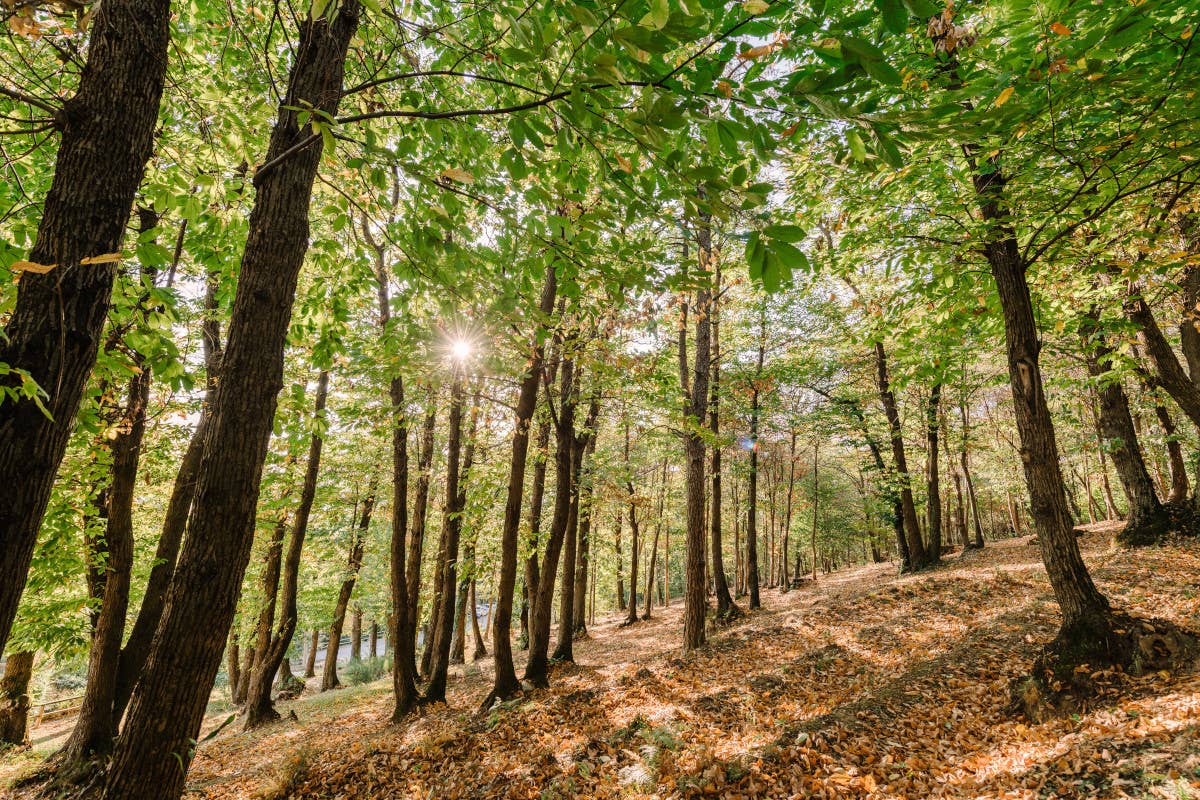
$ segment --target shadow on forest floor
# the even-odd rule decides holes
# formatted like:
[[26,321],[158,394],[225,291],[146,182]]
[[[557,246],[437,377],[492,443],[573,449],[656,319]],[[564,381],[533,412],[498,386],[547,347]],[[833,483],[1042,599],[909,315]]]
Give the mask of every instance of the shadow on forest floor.
[[[1057,626],[1057,615],[1036,547],[1019,538],[950,557],[936,570],[899,577],[888,563],[841,570],[786,594],[765,590],[763,608],[713,632],[708,648],[685,658],[679,653],[682,601],[654,611],[654,619],[619,629],[623,614],[596,620],[575,647],[577,664],[553,667],[551,689],[532,693],[477,717],[471,713],[491,684],[491,659],[455,669],[447,706],[434,707],[401,726],[389,726],[389,681],[285,702],[300,718],[253,733],[225,732],[201,746],[188,781],[194,798],[306,797],[568,798],[573,797],[962,797],[1150,797],[1200,797],[1200,675],[1110,676],[1111,691],[1084,714],[1030,726],[1005,713],[1008,681],[1024,672]],[[1111,548],[1109,527],[1080,539],[1096,579],[1115,604],[1133,612],[1200,628],[1200,546],[1196,543],[1128,552]]]

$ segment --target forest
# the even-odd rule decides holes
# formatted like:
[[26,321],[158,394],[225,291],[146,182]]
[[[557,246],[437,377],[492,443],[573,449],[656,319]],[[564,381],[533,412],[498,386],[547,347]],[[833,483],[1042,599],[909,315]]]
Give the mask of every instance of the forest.
[[172,800],[195,798],[1191,798],[1200,796],[1200,76],[1195,0],[209,0],[0,0],[0,269],[0,536],[0,795],[27,800]]

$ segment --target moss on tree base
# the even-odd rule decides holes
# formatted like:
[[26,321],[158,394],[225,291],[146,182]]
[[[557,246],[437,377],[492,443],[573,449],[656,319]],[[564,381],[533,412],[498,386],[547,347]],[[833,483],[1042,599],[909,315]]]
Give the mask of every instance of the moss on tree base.
[[1055,716],[1064,716],[1085,710],[1100,693],[1100,681],[1109,669],[1135,676],[1161,670],[1176,672],[1193,668],[1200,653],[1200,641],[1196,634],[1165,620],[1136,618],[1120,611],[1083,620],[1063,629],[1034,662],[1030,675],[1014,680],[1010,685],[1010,710],[1036,723]]

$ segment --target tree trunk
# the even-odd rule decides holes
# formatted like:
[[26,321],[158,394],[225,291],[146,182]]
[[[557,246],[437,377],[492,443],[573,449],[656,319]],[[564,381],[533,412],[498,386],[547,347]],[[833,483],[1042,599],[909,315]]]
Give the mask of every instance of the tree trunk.
[[795,450],[797,435],[796,431],[792,429],[790,437],[788,465],[788,479],[785,502],[785,510],[783,528],[781,562],[781,589],[785,593],[790,589],[787,569],[788,548],[791,528],[795,482],[795,467],[796,455]]
[[814,583],[817,579],[817,541],[819,529],[819,450],[820,440],[815,438],[813,453],[813,504],[811,548],[813,562],[812,575]]
[[594,394],[589,406],[588,418],[592,421],[590,428],[585,426],[583,448],[583,470],[579,486],[578,517],[578,544],[577,567],[575,573],[573,624],[573,637],[579,639],[587,637],[586,614],[586,602],[590,561],[590,547],[594,482],[594,466],[592,462],[596,448],[599,400]]
[[762,377],[765,355],[766,327],[766,311],[764,306],[760,313],[760,328],[757,355],[757,363],[751,389],[750,433],[749,437],[750,459],[748,478],[746,539],[747,543],[746,563],[749,598],[749,606],[751,610],[761,608],[760,587],[757,547],[758,539],[757,522],[759,456],[758,434],[760,403],[760,384]]
[[460,486],[463,476],[460,472],[460,457],[462,446],[462,422],[465,393],[462,366],[457,366],[452,385],[449,419],[446,497],[439,552],[440,557],[434,571],[435,579],[442,589],[432,628],[430,680],[421,702],[444,702],[451,650],[457,585],[457,563],[462,524],[462,513],[465,507],[465,492]]
[[1059,638],[1063,643],[1107,643],[1111,633],[1109,603],[1094,585],[1081,556],[1067,504],[1051,414],[1045,398],[1039,364],[1040,345],[1030,293],[1026,279],[1026,269],[1004,200],[1005,177],[996,164],[990,164],[988,171],[974,169],[973,181],[981,215],[989,227],[989,236],[983,248],[997,286],[1003,312],[1014,413],[1021,444],[1020,452],[1030,496],[1032,513],[1045,566],[1064,619]]
[[[580,489],[583,453],[585,446],[584,436],[573,430],[571,442],[572,462],[570,484],[570,504],[562,557],[562,584],[559,596],[558,623],[558,642],[551,656],[552,660],[573,663],[573,638],[574,592],[577,555]],[[581,370],[577,369],[576,376],[577,388]]]
[[[347,47],[357,27],[360,9],[357,0],[342,0],[334,18],[307,19],[301,24],[291,78],[267,152],[267,167],[256,175],[258,192],[250,218],[221,377],[190,516],[187,537],[154,642],[106,777],[103,800],[130,800],[152,796],[164,800],[176,800],[182,791],[192,752],[237,603],[253,537],[256,504],[278,393],[282,385],[283,358],[297,278],[307,250],[310,193],[322,154],[321,137],[312,138],[309,146],[293,152],[294,144],[312,134],[311,126],[298,127],[299,106],[307,103],[327,114],[336,114]],[[130,139],[131,126],[123,124],[117,138]],[[121,28],[146,28],[144,18]],[[150,60],[157,70],[162,59],[158,52]],[[105,109],[111,109],[112,94],[104,98]],[[137,37],[136,47],[145,48],[143,37]]]
[[905,570],[918,570],[927,565],[929,557],[924,546],[916,513],[904,445],[902,427],[894,394],[891,389],[888,374],[887,357],[882,341],[877,341],[874,346],[877,388],[889,427],[889,436],[897,479],[900,484],[900,508],[909,560],[903,565]]
[[[706,641],[705,621],[707,606],[705,566],[705,531],[704,527],[705,505],[705,442],[700,432],[709,400],[709,378],[711,363],[711,285],[707,283],[696,292],[696,330],[690,388],[686,371],[680,376],[685,398],[685,431],[687,523],[685,562],[684,653],[703,647]],[[696,232],[700,270],[706,274],[712,266],[711,230],[704,219]],[[686,348],[682,348],[681,361],[686,363]]]
[[241,680],[240,650],[238,626],[235,620],[232,626],[226,651],[227,662],[226,666],[229,690],[232,701]]
[[350,661],[362,661],[362,632],[363,612],[360,606],[356,604],[352,610],[351,624]]
[[1184,503],[1187,497],[1189,489],[1189,482],[1186,465],[1174,422],[1168,410],[1161,403],[1156,403],[1155,412],[1165,436],[1168,455],[1170,474],[1170,489],[1167,498],[1167,503],[1176,505]]
[[30,699],[28,691],[34,660],[34,653],[30,651],[17,651],[9,654],[6,660],[3,678],[0,682],[0,744],[23,745],[25,740]]
[[667,480],[667,460],[664,456],[662,464],[659,499],[653,541],[649,560],[645,585],[644,608],[642,619],[647,620],[651,619],[652,600],[656,574],[656,565],[659,539],[663,526],[663,520]]
[[555,421],[557,449],[555,460],[556,484],[554,509],[547,543],[533,597],[530,638],[524,680],[534,686],[548,687],[549,644],[553,595],[559,559],[569,521],[572,494],[571,479],[572,474],[576,385],[574,361],[565,355],[570,350],[563,348],[560,382],[560,398],[558,415]]
[[975,537],[974,543],[976,547],[983,548],[985,544],[983,534],[981,516],[969,463],[969,454],[968,437],[969,425],[965,399],[959,407],[962,423],[963,434],[962,445],[960,452],[960,464],[967,493],[967,498],[970,502],[972,523]]
[[942,386],[940,382],[933,385],[928,402],[926,430],[927,441],[927,525],[930,545],[925,559],[928,564],[936,564],[941,560],[942,540],[942,530],[940,476],[938,457],[939,416]]
[[[348,554],[346,574],[339,589],[327,641],[326,657],[323,667],[321,687],[322,692],[341,687],[337,671],[338,659],[342,634],[350,601],[364,557],[366,527],[356,526],[352,533]],[[374,485],[372,487],[366,501],[373,505],[374,499]],[[364,504],[364,510],[372,506]],[[369,514],[366,518],[369,525]]]
[[476,594],[476,580],[472,579],[470,583],[470,595],[469,600],[471,624],[473,640],[472,662],[478,662],[487,656],[487,652],[483,634],[480,629],[477,610],[478,608]]
[[[244,728],[248,730],[279,718],[271,700],[271,685],[290,647],[297,621],[297,601],[300,564],[309,521],[315,497],[323,443],[322,426],[328,394],[329,372],[322,370],[318,378],[314,409],[314,431],[311,437],[300,500],[296,510],[290,535],[288,551],[283,566],[282,605],[275,631],[268,646],[258,657],[258,661],[251,675],[246,700]],[[360,531],[365,533],[374,503],[374,485],[365,501]]]
[[[710,547],[714,592],[717,604],[717,617],[722,620],[729,619],[741,613],[730,592],[723,559],[722,526],[722,449],[719,436],[720,367],[719,310],[719,300],[722,289],[720,264],[714,262],[714,279],[715,293],[711,300],[711,379],[709,413],[709,422],[713,437],[711,464],[711,491],[709,520],[710,532]],[[649,572],[653,575],[653,564]]]
[[28,262],[55,267],[44,274],[20,272],[15,304],[0,337],[0,362],[14,370],[5,384],[24,373],[45,393],[44,405],[32,399],[8,399],[0,407],[0,482],[10,500],[0,507],[0,652],[4,649],[25,583],[36,540],[86,385],[96,360],[117,267],[115,262],[81,264],[82,259],[120,252],[136,193],[152,150],[168,57],[170,6],[169,0],[111,0],[96,8],[86,60],[77,92],[55,114],[55,126],[61,134],[52,184],[42,204],[42,216]]
[[1166,530],[1169,520],[1158,498],[1153,481],[1145,465],[1126,394],[1120,382],[1108,375],[1114,353],[1099,326],[1097,312],[1094,308],[1085,317],[1080,327],[1088,372],[1096,383],[1099,402],[1099,426],[1103,437],[1102,448],[1109,453],[1129,503],[1129,518],[1118,539],[1128,545],[1145,545],[1157,541]]
[[260,583],[263,600],[263,604],[256,622],[254,640],[248,653],[249,657],[235,696],[235,703],[239,705],[245,704],[252,673],[268,651],[270,645],[278,599],[278,591],[282,567],[283,543],[288,531],[288,518],[285,512],[277,521],[265,556]]
[[[394,640],[399,642],[402,633],[408,645],[395,645],[397,654],[405,656],[412,665],[411,675],[396,673],[397,667],[393,665],[394,690],[398,700],[392,719],[397,723],[419,699],[416,688],[417,673],[415,648],[418,625],[421,574],[430,485],[432,477],[432,463],[437,414],[436,390],[430,387],[418,459],[418,475],[410,539],[408,543],[407,560],[404,568],[405,586],[393,585],[393,605],[401,609],[399,590],[403,587],[407,593],[407,622],[398,612],[394,614]],[[402,437],[394,436],[393,451],[394,493],[407,488],[407,434]],[[393,518],[393,539],[403,535]]]
[[315,677],[315,671],[316,657],[319,647],[319,630],[314,627],[311,632],[309,647],[306,656],[304,675],[305,680]]
[[623,562],[622,541],[624,514],[619,506],[615,518],[616,523],[615,540],[616,570],[616,605],[619,612],[627,612],[627,605],[623,572]]

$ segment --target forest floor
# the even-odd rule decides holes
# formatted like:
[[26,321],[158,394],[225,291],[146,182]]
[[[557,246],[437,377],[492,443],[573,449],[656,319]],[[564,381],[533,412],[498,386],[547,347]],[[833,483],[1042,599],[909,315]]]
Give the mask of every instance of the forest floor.
[[[189,776],[189,798],[637,798],[712,797],[733,798],[1200,798],[1200,674],[1098,677],[1107,694],[1084,713],[1032,726],[1007,712],[1009,680],[1024,673],[1057,626],[1057,614],[1036,546],[1025,538],[990,544],[985,550],[950,555],[941,569],[900,577],[888,563],[845,569],[787,593],[763,592],[764,608],[712,633],[709,647],[689,658],[679,656],[681,601],[654,611],[654,620],[620,629],[616,617],[600,620],[574,649],[578,664],[554,669],[551,689],[532,693],[479,716],[474,710],[490,686],[490,659],[459,669],[446,706],[433,707],[402,726],[389,726],[390,680],[281,703],[285,721],[251,734],[230,727],[200,746]],[[1200,629],[1200,545],[1196,542],[1135,551],[1112,547],[1111,525],[1081,537],[1087,561],[1103,591],[1121,608]]]

